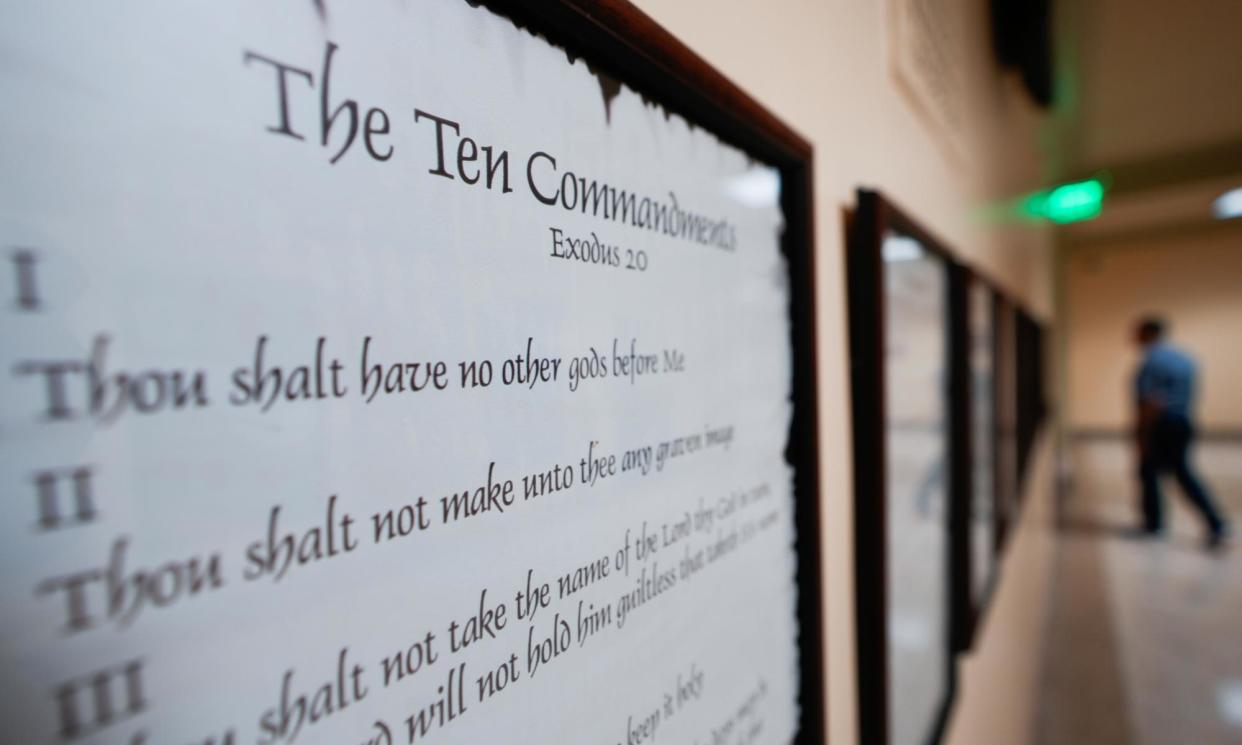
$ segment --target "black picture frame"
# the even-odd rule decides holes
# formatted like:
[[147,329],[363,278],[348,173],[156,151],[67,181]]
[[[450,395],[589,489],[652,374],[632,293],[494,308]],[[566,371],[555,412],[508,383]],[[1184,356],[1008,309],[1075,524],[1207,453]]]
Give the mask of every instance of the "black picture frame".
[[998,398],[997,416],[999,425],[996,434],[998,446],[1002,448],[1004,472],[998,475],[998,515],[999,547],[1004,550],[1024,505],[1030,463],[1041,427],[1046,420],[1048,411],[1045,382],[1046,375],[1044,346],[1046,342],[1044,326],[1019,302],[998,292],[998,363],[1004,367],[1004,383],[1007,387]]
[[1020,502],[1025,491],[1022,487],[1029,472],[1030,461],[1039,432],[1048,412],[1044,383],[1046,374],[1044,349],[1045,335],[1043,327],[1030,312],[1019,306],[1016,310],[1015,328],[1016,342],[1016,426],[1018,494]]
[[632,4],[623,0],[484,0],[484,6],[543,36],[572,55],[585,59],[596,73],[625,84],[764,163],[779,169],[781,181],[781,207],[786,221],[780,245],[789,265],[793,413],[785,457],[793,468],[796,536],[799,644],[799,724],[795,742],[810,745],[827,741],[824,592],[822,569],[815,308],[815,275],[813,243],[813,150],[811,144]]
[[[1038,435],[1049,411],[1045,393],[1045,328],[1032,314],[987,277],[974,270],[962,266],[964,294],[979,290],[990,295],[992,392],[990,427],[980,432],[971,413],[973,375],[968,360],[955,360],[965,371],[967,386],[955,408],[967,424],[960,428],[958,452],[969,454],[959,468],[958,495],[952,528],[954,592],[954,649],[960,654],[972,649],[1000,578],[1003,557],[1022,508],[1030,461]],[[974,561],[978,555],[972,548],[976,488],[980,488],[972,460],[980,437],[991,443],[990,483],[991,549],[987,554],[986,578],[981,588],[976,586]],[[964,314],[959,321],[965,344],[970,345],[972,302],[965,301]],[[968,346],[964,355],[972,354]]]
[[940,742],[956,693],[956,667],[954,594],[960,584],[952,531],[959,519],[968,451],[964,449],[962,408],[965,398],[964,271],[943,243],[878,192],[861,188],[857,194],[857,208],[850,221],[846,263],[848,285],[850,372],[853,420],[855,503],[855,558],[857,654],[860,743],[891,745],[890,712],[894,705],[890,689],[889,610],[889,568],[886,412],[885,266],[881,248],[889,230],[913,238],[945,265],[944,369],[947,373],[941,394],[945,402],[947,475],[944,554],[943,640],[944,668],[936,712],[922,740],[927,745]]
[[995,487],[994,516],[997,553],[1002,556],[1008,545],[1012,528],[1018,517],[1020,484],[1018,476],[1017,417],[1017,375],[1016,304],[1003,293],[996,290],[994,297],[994,347],[996,351],[996,389],[993,432],[996,451],[994,465]]
[[[1004,311],[1005,301],[994,285],[977,272],[961,266],[961,315],[957,317],[963,353],[954,363],[960,366],[964,387],[955,409],[961,420],[958,452],[963,454],[951,536],[953,544],[954,610],[953,635],[955,652],[964,653],[973,648],[992,597],[999,582],[1003,542],[1008,526],[1003,500],[1007,493],[1001,460],[998,388],[1002,385],[998,373],[1002,368],[998,337],[999,316]],[[986,517],[987,551],[980,553],[975,545],[980,517],[976,512],[980,495],[986,495]],[[974,365],[978,356],[976,344],[986,338],[989,375],[984,391]],[[982,449],[987,450],[986,477],[980,479],[976,461]],[[986,399],[987,425],[980,428],[977,408],[981,398]],[[986,331],[980,337],[976,314],[981,310],[985,318]],[[982,570],[982,582],[978,581],[981,569],[975,564],[980,558],[987,563]]]

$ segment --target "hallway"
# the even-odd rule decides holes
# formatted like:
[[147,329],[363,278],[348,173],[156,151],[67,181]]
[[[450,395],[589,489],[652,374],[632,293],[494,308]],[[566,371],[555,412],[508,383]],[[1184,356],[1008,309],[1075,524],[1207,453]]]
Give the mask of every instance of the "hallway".
[[1165,745],[1185,743],[1211,745],[1242,742],[1242,557],[1235,535],[1242,511],[1242,442],[1224,438],[1199,444],[1195,461],[1236,530],[1233,544],[1225,553],[1209,554],[1202,547],[1202,525],[1170,482],[1165,487],[1169,535],[1161,542],[1137,537],[1131,533],[1138,520],[1130,443],[1120,438],[1082,438],[1067,444],[1071,481],[1065,491],[1056,546],[1053,591],[1045,639],[1045,653],[1034,742],[1044,745]]

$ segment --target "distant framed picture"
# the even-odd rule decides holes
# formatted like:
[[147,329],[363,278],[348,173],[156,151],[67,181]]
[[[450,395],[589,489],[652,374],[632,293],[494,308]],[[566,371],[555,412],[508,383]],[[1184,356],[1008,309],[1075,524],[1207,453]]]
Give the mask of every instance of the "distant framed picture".
[[954,646],[957,651],[966,651],[973,646],[981,620],[999,576],[999,551],[1002,529],[997,517],[999,503],[997,418],[997,335],[998,295],[980,275],[962,269],[959,327],[963,353],[956,362],[961,368],[963,393],[954,403],[961,422],[961,451],[965,456],[960,466],[959,492],[952,531],[954,572]]
[[1003,552],[1017,518],[1019,501],[1018,399],[1017,309],[1015,304],[999,292],[993,298],[993,325],[995,407],[993,416],[992,437],[994,445],[994,529],[997,552]]
[[956,431],[961,421],[953,412],[962,390],[960,341],[952,329],[960,324],[961,272],[942,243],[877,192],[860,190],[847,254],[854,445],[858,672],[861,742],[885,745],[927,745],[940,739],[954,695],[955,677],[952,637],[952,583],[950,520],[960,480],[955,472],[965,460]]
[[[1025,479],[1037,436],[1046,414],[1047,408],[1044,386],[1044,334],[1042,326],[1031,313],[1019,307],[1016,311],[1015,324],[1016,386],[1015,413],[1017,460],[1017,477],[1020,488]],[[1024,491],[1019,488],[1019,499]]]

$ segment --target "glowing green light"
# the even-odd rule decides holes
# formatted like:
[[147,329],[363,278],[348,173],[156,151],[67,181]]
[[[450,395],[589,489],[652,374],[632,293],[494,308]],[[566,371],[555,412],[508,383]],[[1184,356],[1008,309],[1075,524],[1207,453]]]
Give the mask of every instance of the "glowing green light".
[[1022,211],[1029,216],[1047,219],[1060,224],[1092,219],[1100,214],[1105,189],[1103,184],[1098,178],[1061,185],[1052,189],[1034,193],[1026,198],[1022,204]]

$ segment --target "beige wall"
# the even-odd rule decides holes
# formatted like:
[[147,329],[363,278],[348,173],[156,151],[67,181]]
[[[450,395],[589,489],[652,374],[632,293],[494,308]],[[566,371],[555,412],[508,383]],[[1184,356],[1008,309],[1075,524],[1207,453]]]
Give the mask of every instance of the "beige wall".
[[1100,240],[1066,249],[1063,267],[1067,308],[1066,343],[1068,418],[1070,428],[1120,430],[1131,425],[1130,381],[1138,356],[1128,337],[1136,317],[1151,312],[1162,314],[1171,322],[1171,339],[1197,356],[1202,368],[1199,413],[1204,429],[1242,430],[1242,311],[1242,220],[1137,237]]
[[[960,15],[964,42],[956,47],[968,76],[961,139],[966,145],[962,158],[950,155],[895,81],[890,64],[889,4],[878,0],[637,0],[637,5],[814,143],[821,422],[821,457],[827,596],[830,743],[851,745],[857,741],[851,467],[843,267],[843,210],[854,203],[853,191],[861,185],[879,188],[1042,316],[1050,317],[1053,299],[1048,235],[1032,227],[990,228],[975,219],[978,206],[1032,188],[1040,169],[1036,116],[1010,80],[1002,78],[991,61],[984,0],[942,0],[932,5]],[[1032,577],[1040,572],[1009,567],[984,631],[984,643],[966,668],[948,743],[1023,743],[1034,689],[1025,668],[1003,662],[1039,649],[1032,619],[1043,618],[1044,587]],[[1018,541],[1008,563],[1037,567],[1047,563],[1045,543]],[[1007,619],[1028,619],[1015,626],[992,630]],[[1027,510],[1025,521],[1038,519],[1038,510]]]

